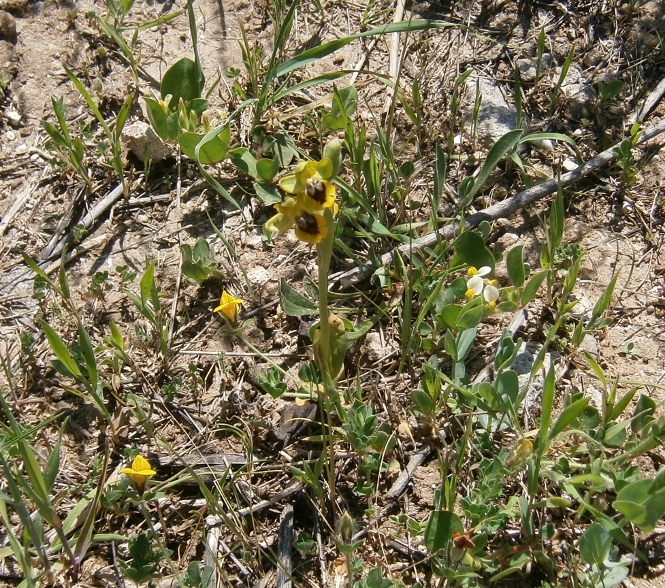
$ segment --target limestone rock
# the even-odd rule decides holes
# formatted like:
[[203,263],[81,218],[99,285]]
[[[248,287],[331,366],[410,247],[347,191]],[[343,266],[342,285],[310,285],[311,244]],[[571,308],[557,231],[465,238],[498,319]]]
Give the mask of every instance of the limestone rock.
[[149,159],[155,162],[161,161],[171,156],[171,152],[168,146],[162,142],[160,138],[148,124],[142,121],[136,121],[124,129],[121,136],[122,141],[126,148],[132,152],[139,160]]
[[515,106],[508,103],[500,88],[489,79],[472,75],[466,81],[468,99],[465,102],[464,116],[465,130],[470,136],[474,131],[473,127],[474,109],[478,90],[481,98],[481,103],[475,128],[476,138],[482,145],[489,148],[499,139],[508,132],[517,128],[517,112]]

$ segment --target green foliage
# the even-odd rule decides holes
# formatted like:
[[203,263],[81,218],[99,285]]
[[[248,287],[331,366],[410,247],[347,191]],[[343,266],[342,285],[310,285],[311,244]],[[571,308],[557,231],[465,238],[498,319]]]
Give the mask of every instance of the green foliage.
[[274,398],[278,398],[285,392],[287,387],[283,380],[281,371],[274,367],[268,370],[265,374],[261,374],[257,373],[256,376],[260,386],[264,391]]
[[[132,560],[127,562],[120,559],[120,567],[123,574],[127,579],[139,585],[149,582],[156,577],[157,571],[157,565],[164,559],[170,557],[171,551],[165,549],[156,543],[153,531],[146,533],[142,533],[129,541],[129,552]],[[188,586],[193,584],[184,584]]]
[[210,277],[217,278],[221,278],[223,274],[217,269],[218,263],[213,253],[207,240],[203,238],[199,238],[193,248],[188,244],[184,244],[180,246],[182,257],[182,261],[181,268],[182,272],[190,282],[194,284],[202,282]]
[[85,147],[82,140],[78,137],[73,137],[69,129],[64,113],[64,102],[62,98],[57,99],[52,97],[51,102],[57,122],[57,126],[43,119],[42,124],[50,139],[46,144],[47,149],[53,151],[62,164],[70,168],[79,175],[84,182],[88,191],[91,189],[91,179],[85,161]]
[[183,575],[179,585],[183,588],[207,588],[210,584],[214,570],[214,569],[209,566],[205,566],[201,571],[201,566],[198,561],[193,561],[188,564],[187,570]]

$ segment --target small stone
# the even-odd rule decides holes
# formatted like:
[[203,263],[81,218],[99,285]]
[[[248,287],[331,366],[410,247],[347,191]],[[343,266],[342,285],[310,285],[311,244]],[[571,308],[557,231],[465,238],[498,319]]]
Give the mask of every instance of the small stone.
[[553,144],[551,140],[547,139],[540,139],[532,142],[534,146],[540,153],[545,154],[550,153],[553,149]]
[[5,138],[9,141],[14,141],[16,137],[15,133],[13,131],[9,130],[5,132]]
[[260,266],[257,266],[247,271],[247,278],[252,284],[257,285],[262,285],[270,281],[271,277],[271,273],[265,268]]
[[584,132],[583,130],[584,129],[578,128],[573,131],[573,136],[577,137],[581,137],[582,136]]
[[136,218],[138,222],[147,224],[149,222],[149,218],[147,214],[143,213],[139,213]]
[[648,305],[646,310],[647,314],[651,315],[654,314],[655,310],[655,306],[653,305]]
[[478,76],[471,75],[466,81],[466,85],[469,96],[464,114],[464,123],[468,134],[472,134],[474,130],[474,106],[478,93],[482,99],[477,115],[477,120],[475,126],[476,137],[480,143],[487,147],[491,147],[499,139],[507,133],[517,128],[517,112],[515,106],[507,102],[501,90],[492,80]]
[[171,155],[170,149],[160,138],[149,125],[142,121],[136,121],[124,129],[121,136],[121,139],[126,148],[131,151],[141,162],[147,159],[157,162],[164,160]]
[[341,55],[336,55],[333,59],[333,64],[338,65],[340,65],[344,63],[344,57]]
[[262,235],[254,233],[247,236],[246,245],[255,249],[261,249],[263,245]]
[[590,334],[586,334],[583,339],[579,346],[579,351],[587,352],[592,355],[598,355],[599,350],[597,342],[595,338]]
[[562,162],[562,166],[563,168],[566,172],[570,172],[575,170],[579,167],[577,163],[568,158]]
[[597,66],[601,62],[603,58],[601,52],[596,49],[592,49],[592,50],[586,53],[583,59],[583,63],[585,67],[589,68]]
[[380,334],[375,331],[368,333],[362,346],[360,351],[362,356],[366,357],[367,361],[372,364],[381,360],[388,354],[389,350],[383,342]]
[[28,4],[29,0],[0,0],[0,9],[5,11],[9,11],[15,13],[20,13],[24,11]]
[[8,109],[4,113],[8,123],[14,128],[18,128],[21,123],[21,115],[17,111],[12,109]]
[[17,40],[17,35],[16,22],[13,16],[4,10],[0,10],[0,38],[9,42],[15,44]]

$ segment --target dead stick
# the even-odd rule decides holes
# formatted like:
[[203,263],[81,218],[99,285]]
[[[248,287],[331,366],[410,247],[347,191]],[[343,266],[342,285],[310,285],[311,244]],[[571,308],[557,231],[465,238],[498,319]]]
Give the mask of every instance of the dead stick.
[[278,535],[278,564],[276,588],[292,588],[292,554],[293,532],[293,520],[294,512],[293,505],[289,504],[283,509],[280,520]]
[[[617,159],[614,150],[621,144],[617,144],[601,153],[573,171],[564,174],[558,179],[553,179],[528,189],[465,218],[464,223],[466,228],[473,228],[477,226],[483,221],[492,221],[509,216],[527,205],[555,192],[560,184],[563,187],[570,185],[589,175],[596,170]],[[390,264],[395,253],[409,253],[427,247],[433,246],[440,240],[448,241],[454,238],[459,231],[459,223],[452,223],[411,243],[402,244],[392,251],[381,256],[381,264],[386,265]],[[331,287],[337,285],[341,289],[346,289],[358,283],[369,276],[374,269],[370,266],[360,266],[331,278]],[[637,144],[642,144],[665,131],[665,119],[642,132]]]
[[431,454],[432,450],[430,446],[424,446],[413,454],[404,470],[399,475],[395,482],[384,496],[383,501],[391,501],[397,498],[405,491],[407,486],[415,471],[427,458]]
[[[97,219],[109,209],[123,194],[123,184],[117,186],[110,192],[82,217],[78,224],[87,230],[91,228]],[[59,255],[65,246],[69,245],[74,239],[74,233],[70,232],[56,245],[45,260],[47,261]]]

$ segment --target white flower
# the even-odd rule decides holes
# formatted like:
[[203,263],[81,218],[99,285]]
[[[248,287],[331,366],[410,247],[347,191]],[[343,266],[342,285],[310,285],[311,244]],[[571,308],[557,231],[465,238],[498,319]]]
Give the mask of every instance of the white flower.
[[472,266],[468,270],[468,275],[471,276],[467,283],[467,290],[465,294],[466,298],[471,299],[482,294],[483,298],[488,304],[491,309],[495,308],[500,296],[496,280],[491,280],[482,277],[491,273],[491,267],[485,266],[478,269]]

